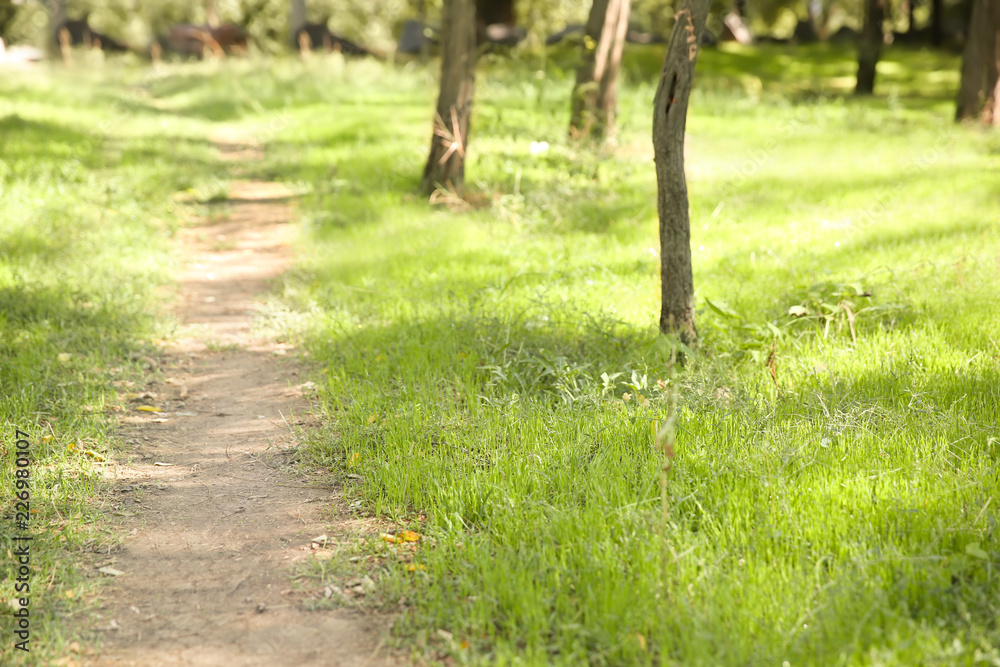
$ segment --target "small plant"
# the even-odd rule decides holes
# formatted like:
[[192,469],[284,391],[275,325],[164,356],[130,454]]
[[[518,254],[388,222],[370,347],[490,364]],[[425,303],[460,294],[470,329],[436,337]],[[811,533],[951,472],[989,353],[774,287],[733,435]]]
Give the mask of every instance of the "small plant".
[[842,334],[846,329],[853,343],[857,342],[862,325],[894,325],[910,310],[906,304],[896,303],[875,304],[872,290],[864,287],[860,282],[841,283],[825,282],[798,289],[790,299],[794,302],[769,321],[755,322],[748,316],[735,310],[724,301],[705,298],[706,305],[720,317],[710,320],[710,325],[737,344],[736,359],[748,358],[756,364],[767,359],[773,342],[792,336],[818,333],[826,340],[833,334]]

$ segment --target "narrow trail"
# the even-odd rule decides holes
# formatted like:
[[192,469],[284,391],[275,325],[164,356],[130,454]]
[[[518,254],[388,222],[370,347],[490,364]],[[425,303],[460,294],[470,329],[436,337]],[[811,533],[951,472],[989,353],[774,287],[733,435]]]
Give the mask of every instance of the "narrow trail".
[[[299,388],[306,378],[286,347],[253,334],[255,300],[291,263],[290,192],[278,183],[233,182],[224,220],[184,229],[178,241],[186,267],[180,276],[174,313],[182,324],[166,350],[158,378],[153,376],[141,402],[163,412],[139,411],[135,402],[122,426],[132,459],[119,468],[116,510],[125,516],[118,525],[125,538],[121,551],[110,553],[101,564],[119,572],[103,590],[93,629],[102,635],[99,653],[87,663],[93,665],[356,666],[389,665],[379,638],[379,620],[340,610],[306,611],[303,601],[322,596],[315,584],[292,585],[295,565],[331,554],[311,545],[313,538],[326,534],[333,543],[351,527],[351,519],[337,514],[339,494],[297,474],[288,465],[295,440],[289,426],[307,415],[309,407]],[[254,148],[220,139],[222,157],[246,159]]]

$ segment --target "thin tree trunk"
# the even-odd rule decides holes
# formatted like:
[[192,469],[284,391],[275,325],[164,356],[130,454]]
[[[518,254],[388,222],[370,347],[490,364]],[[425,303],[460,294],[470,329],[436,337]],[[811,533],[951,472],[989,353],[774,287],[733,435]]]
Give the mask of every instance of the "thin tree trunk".
[[988,61],[994,60],[996,35],[990,20],[991,8],[991,0],[973,0],[968,32],[963,54],[960,83],[956,108],[956,121],[962,121],[978,117],[984,101],[984,93],[986,89]]
[[863,29],[859,41],[858,66],[855,95],[873,95],[876,75],[876,68],[880,58],[882,45],[884,41],[883,24],[885,13],[885,0],[865,0],[865,17]]
[[206,22],[210,28],[217,28],[220,24],[218,13],[215,6],[214,0],[205,0]]
[[[425,31],[427,24],[427,17],[426,0],[417,0],[417,19],[420,23],[421,31]],[[419,58],[421,63],[425,63],[428,59],[430,50],[430,40],[422,35],[420,46]]]
[[307,11],[306,0],[291,0],[290,4],[289,23],[289,39],[293,46],[301,46],[296,37],[296,31],[307,23]]
[[985,66],[986,74],[986,83],[983,91],[985,100],[982,116],[984,124],[992,126],[1000,126],[1000,2],[994,1],[991,5],[990,27],[987,34],[993,47],[987,50]]
[[690,243],[690,214],[684,166],[684,142],[687,109],[699,47],[699,39],[706,22],[711,0],[683,0],[675,16],[675,23],[654,101],[653,139],[658,187],[658,205],[661,253],[661,300],[660,329],[663,333],[677,335],[681,342],[693,348],[697,341],[692,265]]
[[444,0],[442,27],[442,74],[430,152],[425,168],[421,188],[427,195],[442,187],[461,196],[464,185],[464,171],[474,88],[474,75],[476,56],[476,21],[475,0]]
[[68,18],[67,11],[67,4],[66,0],[49,0],[42,5],[48,10],[49,16],[49,34],[52,38],[46,41],[48,56],[53,59],[58,58],[63,58],[64,50],[62,43],[63,41],[59,32],[59,28],[65,23]]
[[930,24],[931,42],[934,46],[941,46],[944,41],[944,17],[943,0],[931,0]]
[[617,82],[627,31],[631,0],[593,0],[582,48],[582,60],[577,72],[576,82],[572,94],[572,107],[570,131],[573,136],[604,137],[613,135],[617,103]]

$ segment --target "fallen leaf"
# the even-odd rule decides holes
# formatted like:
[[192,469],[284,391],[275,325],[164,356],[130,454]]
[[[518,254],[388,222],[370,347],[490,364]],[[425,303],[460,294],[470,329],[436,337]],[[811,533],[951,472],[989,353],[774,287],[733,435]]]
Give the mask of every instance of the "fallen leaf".
[[136,408],[139,411],[158,413],[160,413],[163,411],[161,409],[153,406],[143,405]]
[[177,465],[173,463],[161,462],[154,462],[154,466],[174,466]]
[[123,571],[113,568],[109,566],[104,566],[106,567],[99,568],[98,572],[111,576],[115,576],[116,577],[125,574]]
[[419,570],[424,572],[427,568],[422,564],[408,564],[405,569],[409,572],[414,572]]
[[402,531],[397,537],[401,538],[400,541],[411,542],[416,542],[420,540],[421,536],[417,533],[413,531]]

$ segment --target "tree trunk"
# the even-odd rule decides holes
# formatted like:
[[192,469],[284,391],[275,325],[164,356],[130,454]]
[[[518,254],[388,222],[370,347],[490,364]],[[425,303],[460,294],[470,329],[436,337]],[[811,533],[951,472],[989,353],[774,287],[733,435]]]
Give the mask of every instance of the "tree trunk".
[[654,101],[653,140],[657,176],[661,255],[661,302],[660,329],[662,333],[677,335],[681,342],[692,348],[696,345],[697,337],[690,239],[690,212],[684,168],[684,142],[687,108],[699,46],[699,38],[704,29],[711,0],[683,0],[675,16],[675,23]]
[[296,38],[296,31],[307,23],[307,11],[306,0],[291,0],[289,18],[289,29],[290,41],[293,46],[300,46]]
[[858,66],[855,95],[873,95],[876,75],[876,67],[880,57],[882,45],[884,41],[883,24],[885,13],[885,0],[865,0],[865,17],[863,29],[859,41]]
[[[421,31],[426,30],[427,22],[427,13],[426,0],[417,0],[417,19],[420,25]],[[426,63],[429,57],[430,49],[430,40],[423,35],[420,41],[419,59],[421,63]]]
[[50,2],[46,2],[43,6],[47,8],[49,13],[49,33],[52,38],[46,41],[46,45],[49,57],[54,59],[63,57],[63,51],[62,44],[58,30],[68,19],[67,10],[67,4],[66,0],[53,0]]
[[217,28],[220,24],[218,13],[215,6],[214,0],[205,0],[206,22],[210,28]]
[[586,35],[582,47],[582,58],[572,95],[572,109],[570,125],[570,132],[573,136],[594,137],[601,138],[613,135],[617,102],[617,81],[627,32],[631,0],[593,0],[586,29]]
[[930,24],[931,42],[934,46],[938,47],[942,45],[944,41],[944,5],[943,0],[931,0]]
[[428,195],[441,187],[461,196],[464,185],[464,170],[474,89],[474,75],[476,56],[476,21],[475,0],[445,0],[442,21],[442,73],[430,152],[425,168],[421,188]]
[[991,17],[991,0],[973,0],[967,38],[964,49],[959,90],[956,109],[956,121],[962,121],[978,117],[986,99],[990,96],[996,85],[989,87],[990,70],[995,69],[996,49],[996,29]]
[[984,92],[985,102],[981,118],[986,125],[1000,126],[1000,2],[992,2],[990,9],[987,49],[985,64],[986,78]]

